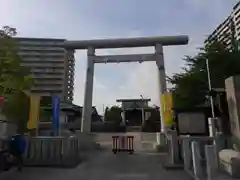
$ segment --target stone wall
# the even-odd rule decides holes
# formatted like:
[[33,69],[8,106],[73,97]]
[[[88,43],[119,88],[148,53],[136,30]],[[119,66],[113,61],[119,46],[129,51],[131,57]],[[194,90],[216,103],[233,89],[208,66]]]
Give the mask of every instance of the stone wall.
[[232,77],[229,77],[229,78],[225,80],[225,84],[227,97],[229,112],[230,123],[231,131],[233,138],[232,138],[234,145],[235,143],[238,147],[240,144],[240,76],[236,76]]

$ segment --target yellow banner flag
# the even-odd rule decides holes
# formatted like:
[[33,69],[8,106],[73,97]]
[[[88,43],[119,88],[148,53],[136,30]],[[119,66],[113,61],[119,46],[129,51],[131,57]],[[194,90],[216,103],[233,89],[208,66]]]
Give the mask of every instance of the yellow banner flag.
[[29,129],[33,129],[37,128],[38,118],[39,118],[40,102],[40,96],[36,95],[31,95],[30,98],[30,104],[29,119],[27,124],[27,128]]
[[172,106],[173,108],[172,99],[172,93],[164,93],[166,94],[161,94],[161,109],[160,109],[162,112],[163,117],[161,117],[163,120],[165,125],[172,125],[173,121]]

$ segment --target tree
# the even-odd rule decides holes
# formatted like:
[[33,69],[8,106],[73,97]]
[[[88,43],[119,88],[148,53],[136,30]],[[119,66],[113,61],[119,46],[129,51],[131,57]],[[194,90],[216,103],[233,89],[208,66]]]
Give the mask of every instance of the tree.
[[157,122],[160,122],[160,112],[158,107],[154,108],[152,108],[150,118],[149,116],[148,121],[152,122],[153,124]]
[[21,58],[18,54],[17,47],[17,45],[15,41],[12,37],[16,35],[17,33],[15,28],[7,27],[9,26],[4,26],[2,31],[1,29],[0,32],[0,80],[1,94],[8,93],[12,91],[20,90],[21,91],[28,90],[32,83],[32,80],[30,76],[28,76],[28,70],[25,68],[21,66],[22,59]]
[[26,131],[26,124],[28,119],[29,113],[30,99],[28,95],[22,91],[14,91],[8,97],[7,101],[4,105],[3,108],[3,112],[7,118],[7,120],[14,122],[17,126],[18,133],[22,133]]
[[17,46],[13,38],[17,33],[16,29],[6,26],[5,25],[1,31],[0,29],[0,87],[0,91],[1,95],[5,97],[4,107],[3,105],[2,111],[8,120],[13,121],[18,125],[18,131],[23,132],[26,122],[28,119],[29,102],[29,98],[27,94],[32,83],[32,80],[28,73],[27,69],[22,67],[21,64],[22,60],[20,56],[18,55]]
[[173,91],[173,95],[174,107],[179,108],[189,108],[205,103],[209,91],[208,86],[208,82],[207,73],[206,60],[208,60],[211,74],[211,80],[212,88],[225,88],[225,79],[229,77],[240,73],[240,63],[239,59],[240,57],[240,53],[236,45],[236,40],[233,39],[233,35],[225,37],[230,39],[232,43],[230,46],[227,46],[225,42],[220,42],[216,39],[205,43],[203,48],[201,48],[199,52],[196,56],[192,57],[187,56],[184,60],[186,62],[186,66],[183,70],[183,72],[174,75],[167,80],[174,85]]
[[109,109],[110,108],[106,107],[104,113],[104,122],[108,121],[107,120],[107,114]]
[[118,126],[122,120],[121,113],[122,109],[120,107],[116,106],[112,106],[109,110],[109,108],[106,108],[105,113],[105,120],[108,122],[113,122],[117,124]]
[[96,107],[92,107],[92,115],[91,116],[92,122],[100,122],[101,121],[101,117],[98,113]]
[[160,114],[159,107],[154,107],[156,108],[152,108],[150,112],[151,113],[150,117],[146,120],[145,119],[143,126],[142,124],[142,128],[141,128],[143,132],[159,132],[161,128],[160,123]]

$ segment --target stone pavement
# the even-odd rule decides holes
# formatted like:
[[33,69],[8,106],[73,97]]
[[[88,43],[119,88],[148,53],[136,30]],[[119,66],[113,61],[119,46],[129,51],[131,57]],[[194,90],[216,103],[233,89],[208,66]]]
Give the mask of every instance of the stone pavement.
[[0,175],[0,180],[66,180],[135,180],[176,180],[180,179],[185,180],[191,179],[188,174],[182,170],[172,170],[168,171],[163,168],[161,164],[163,160],[164,156],[154,153],[140,152],[133,155],[130,155],[126,153],[120,153],[115,155],[108,149],[100,152],[96,152],[88,161],[84,162],[75,168],[69,169],[45,168],[25,168],[21,173],[13,171],[5,173]]

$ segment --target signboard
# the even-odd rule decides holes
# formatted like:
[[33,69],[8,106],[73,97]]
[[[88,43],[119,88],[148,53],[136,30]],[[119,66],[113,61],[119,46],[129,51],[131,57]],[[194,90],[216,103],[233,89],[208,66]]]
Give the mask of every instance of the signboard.
[[58,134],[59,125],[60,107],[60,98],[57,96],[53,96],[52,99],[52,128],[53,132],[55,135]]
[[206,118],[204,113],[198,112],[187,112],[185,113],[181,113],[178,115],[179,123],[178,122],[179,130],[180,134],[205,134],[206,132]]
[[200,108],[178,109],[174,109],[174,110],[176,114],[176,128],[179,135],[189,135],[204,136],[208,136],[209,134],[208,116],[209,112],[208,113],[208,108],[202,108],[198,107]]
[[168,126],[171,126],[173,122],[173,115],[172,110],[173,106],[172,99],[172,93],[164,93],[166,94],[161,94],[161,108],[160,110],[162,111],[163,117],[160,117],[164,120],[164,124]]

